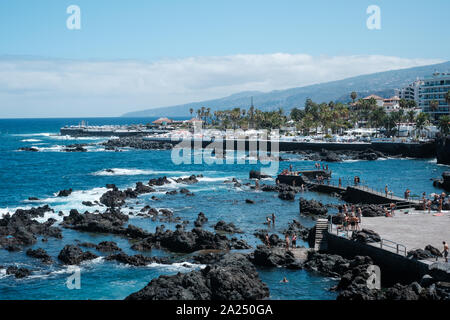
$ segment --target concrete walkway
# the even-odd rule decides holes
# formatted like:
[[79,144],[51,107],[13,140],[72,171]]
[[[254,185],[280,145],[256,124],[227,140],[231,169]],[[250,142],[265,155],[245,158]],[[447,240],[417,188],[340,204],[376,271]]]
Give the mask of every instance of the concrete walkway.
[[[443,211],[443,216],[433,216],[433,212],[430,214],[419,211],[408,209],[403,210],[396,210],[395,216],[391,218],[383,217],[375,217],[371,218],[367,217],[362,219],[362,228],[375,231],[384,239],[390,240],[406,246],[407,250],[420,249],[424,249],[426,245],[431,245],[442,251],[443,247],[442,242],[450,243],[450,211]],[[405,214],[406,210],[410,214]]]

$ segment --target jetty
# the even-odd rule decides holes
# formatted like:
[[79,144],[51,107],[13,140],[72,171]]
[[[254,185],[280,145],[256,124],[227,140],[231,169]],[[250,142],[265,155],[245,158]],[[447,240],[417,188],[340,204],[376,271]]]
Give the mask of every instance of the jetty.
[[[302,185],[309,190],[318,192],[331,194],[336,193],[342,195],[347,202],[354,203],[359,203],[385,205],[389,205],[393,203],[402,208],[414,207],[420,204],[420,200],[411,198],[407,199],[382,192],[364,185],[358,184],[344,186],[343,183],[349,179],[343,179],[341,184],[331,180],[331,171],[313,170],[301,170],[294,173],[296,174],[281,174],[277,176],[277,183],[300,187]],[[325,179],[319,182],[316,178],[321,176]]]

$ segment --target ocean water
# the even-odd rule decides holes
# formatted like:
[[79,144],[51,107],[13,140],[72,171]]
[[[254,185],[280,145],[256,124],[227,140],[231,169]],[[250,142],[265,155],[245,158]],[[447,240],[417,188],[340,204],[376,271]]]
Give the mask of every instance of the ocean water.
[[[98,209],[83,206],[81,201],[94,201],[99,199],[107,183],[114,183],[120,188],[133,187],[137,181],[147,182],[150,178],[164,176],[175,178],[198,174],[205,175],[197,185],[184,186],[196,194],[191,198],[180,194],[169,196],[165,192],[183,185],[173,183],[160,189],[157,195],[161,200],[156,202],[150,199],[151,195],[144,195],[127,203],[135,209],[124,208],[123,212],[138,211],[147,204],[156,208],[169,208],[184,220],[192,221],[187,228],[191,228],[198,212],[204,212],[209,219],[205,228],[212,230],[211,226],[220,220],[234,223],[246,233],[240,236],[254,246],[261,243],[252,235],[256,230],[265,228],[265,217],[275,212],[277,218],[276,227],[269,232],[281,233],[292,219],[297,219],[307,226],[312,226],[314,221],[299,216],[298,201],[292,202],[281,201],[275,193],[255,192],[246,187],[238,188],[223,182],[233,177],[248,183],[248,171],[261,169],[261,164],[174,164],[171,159],[171,151],[148,151],[127,149],[122,152],[108,152],[99,146],[89,147],[87,153],[72,153],[60,152],[66,144],[98,142],[106,138],[74,139],[57,135],[61,126],[79,123],[83,119],[48,119],[0,120],[0,216],[8,212],[13,212],[18,208],[29,208],[48,204],[57,212],[62,211],[66,216],[72,208],[82,212]],[[74,268],[60,265],[56,257],[64,245],[79,241],[96,243],[107,240],[115,241],[128,254],[137,254],[130,248],[131,244],[126,239],[116,236],[84,233],[63,229],[63,239],[51,239],[47,243],[39,242],[31,248],[44,248],[53,258],[55,262],[52,266],[41,265],[38,260],[27,258],[25,251],[11,253],[5,250],[0,250],[0,299],[121,299],[142,288],[152,279],[161,275],[193,270],[200,267],[185,264],[190,255],[178,255],[162,250],[154,250],[145,254],[152,256],[175,256],[176,262],[170,266],[153,264],[145,267],[133,267],[113,262],[107,262],[100,258],[81,265],[81,290],[68,290],[65,280],[74,273]],[[397,195],[401,195],[407,187],[415,194],[441,192],[432,186],[431,178],[439,177],[449,167],[437,165],[435,159],[384,159],[376,161],[354,161],[328,164],[335,177],[344,177],[344,181],[351,181],[356,174],[363,182],[377,189],[383,189],[386,184]],[[337,281],[301,270],[295,271],[278,268],[260,268],[259,272],[262,280],[268,285],[271,292],[271,299],[333,299],[337,296],[330,289]],[[91,125],[145,123],[155,119],[98,118],[88,120]],[[32,269],[32,277],[18,280],[5,274],[5,268],[11,265],[23,266]],[[296,168],[313,168],[313,162],[297,160],[294,155],[282,155],[292,160],[279,163],[280,171],[291,164]],[[161,223],[138,217],[130,217],[130,223],[152,232]],[[336,198],[311,192],[307,192],[296,196],[319,200],[325,203],[340,203]],[[54,193],[71,187],[74,191],[68,198],[57,198]],[[37,147],[42,152],[27,152],[17,151],[20,147]],[[47,213],[45,219],[52,217],[61,221],[57,214]],[[255,200],[255,205],[245,204],[245,199]],[[289,279],[289,283],[279,283],[284,276]],[[28,201],[28,197],[38,197],[40,201]],[[167,228],[175,228],[174,224],[165,223]],[[105,169],[115,169],[113,175]],[[262,183],[275,183],[269,179]]]

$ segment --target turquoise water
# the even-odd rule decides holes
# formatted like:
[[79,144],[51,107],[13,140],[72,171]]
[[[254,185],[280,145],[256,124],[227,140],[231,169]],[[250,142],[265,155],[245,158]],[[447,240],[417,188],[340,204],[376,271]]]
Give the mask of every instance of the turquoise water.
[[[100,141],[105,139],[72,139],[56,136],[61,126],[68,124],[77,124],[81,119],[33,119],[27,120],[0,120],[0,215],[21,208],[27,208],[48,204],[53,208],[66,214],[73,208],[83,212],[94,208],[84,207],[80,202],[97,200],[105,190],[106,183],[115,183],[119,188],[132,187],[137,182],[160,176],[177,177],[203,173],[204,177],[199,183],[186,187],[196,194],[192,198],[180,194],[172,196],[166,195],[164,189],[157,195],[162,201],[154,202],[148,194],[128,202],[137,211],[146,204],[158,208],[169,208],[184,220],[190,220],[189,229],[199,212],[204,212],[209,219],[208,229],[219,220],[231,221],[246,232],[241,236],[254,246],[260,243],[252,234],[256,230],[265,228],[265,217],[273,212],[277,215],[277,225],[271,232],[281,232],[293,218],[299,220],[306,226],[312,226],[314,221],[299,217],[298,202],[280,201],[275,193],[254,192],[245,187],[237,188],[222,182],[233,177],[248,183],[248,172],[252,169],[260,169],[260,164],[224,165],[190,164],[176,165],[171,162],[171,151],[154,151],[126,150],[122,152],[105,152],[101,147],[91,147],[87,153],[70,153],[60,152],[62,145]],[[81,265],[81,290],[69,290],[64,283],[74,270],[55,263],[51,266],[41,265],[37,260],[28,258],[23,251],[12,253],[0,250],[0,266],[18,265],[33,269],[32,277],[18,280],[4,274],[4,268],[0,270],[0,299],[121,299],[145,286],[151,279],[162,274],[170,274],[189,271],[196,267],[184,267],[176,263],[170,266],[154,265],[138,268],[99,259]],[[429,179],[440,176],[449,167],[437,165],[434,160],[388,159],[371,162],[364,161],[329,164],[334,176],[351,177],[359,175],[364,182],[378,189],[384,189],[385,183],[397,195],[401,195],[407,187],[415,194],[437,192]],[[271,299],[334,299],[337,294],[328,290],[336,281],[306,272],[274,268],[259,270],[262,280],[268,284],[271,292]],[[63,240],[51,239],[46,243],[38,242],[33,248],[43,247],[55,260],[62,247],[77,240],[97,243],[106,240],[115,241],[127,254],[134,254],[127,239],[115,236],[82,233],[63,229]],[[89,125],[147,123],[153,119],[113,119],[89,119]],[[129,222],[152,232],[160,223],[143,218],[131,217]],[[337,199],[317,193],[303,193],[303,197],[329,203],[339,203]],[[295,168],[313,168],[313,162],[293,160],[280,163],[280,171],[292,163]],[[54,194],[60,190],[73,187],[74,191],[68,198],[56,198]],[[18,147],[36,146],[43,152],[17,152]],[[146,254],[157,256],[175,256],[169,252],[154,250]],[[179,254],[176,258],[180,263],[190,258]],[[109,176],[106,170],[115,167],[117,174]],[[245,199],[255,200],[255,205],[245,204]],[[290,280],[287,284],[278,282],[285,276]],[[170,184],[164,188],[180,188],[181,185]],[[39,197],[40,201],[27,201],[28,197]],[[61,220],[58,215],[46,215]],[[174,228],[173,224],[166,224],[166,228]],[[269,179],[263,183],[275,183]],[[286,159],[294,155],[284,155]]]

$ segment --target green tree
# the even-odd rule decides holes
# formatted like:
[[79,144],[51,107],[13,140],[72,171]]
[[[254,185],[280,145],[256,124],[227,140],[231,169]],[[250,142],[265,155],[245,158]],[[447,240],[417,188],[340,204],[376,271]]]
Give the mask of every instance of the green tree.
[[380,128],[384,125],[386,116],[386,112],[383,107],[377,107],[370,115],[370,120],[371,124],[375,126],[377,132],[376,134],[378,137],[378,132]]
[[430,123],[429,118],[429,114],[427,114],[422,112],[418,114],[416,118],[416,130],[421,136],[421,134],[427,125],[428,126]]
[[353,93],[352,91],[350,96],[351,98],[353,103],[355,103],[355,101],[357,97],[357,93],[353,91]]
[[437,114],[436,113],[437,111],[439,106],[439,102],[437,100],[433,99],[434,100],[430,101],[429,105],[431,110],[433,111],[434,115],[434,120],[438,119],[437,118]]
[[291,111],[290,115],[291,119],[297,122],[301,120],[304,117],[305,113],[303,110],[297,108],[293,108]]
[[448,115],[444,115],[439,118],[438,127],[439,128],[441,133],[445,136],[449,134],[450,130],[450,116]]
[[445,96],[445,100],[448,106],[448,111],[450,115],[450,90],[449,90],[445,93],[444,98]]

